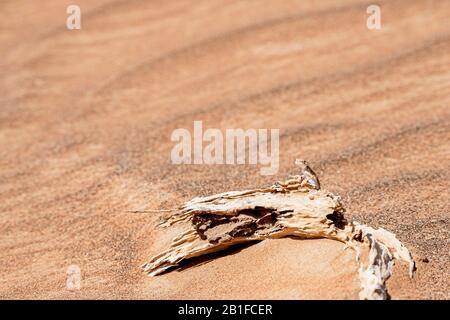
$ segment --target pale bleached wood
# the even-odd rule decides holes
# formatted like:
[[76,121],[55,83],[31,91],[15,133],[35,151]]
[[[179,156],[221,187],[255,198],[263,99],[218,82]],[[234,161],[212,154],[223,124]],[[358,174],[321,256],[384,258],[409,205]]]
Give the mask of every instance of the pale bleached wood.
[[[153,257],[143,265],[144,270],[153,276],[160,274],[177,265],[184,260],[222,250],[236,244],[257,240],[272,239],[290,236],[306,239],[325,238],[339,241],[356,251],[357,260],[360,266],[359,275],[361,286],[360,299],[384,299],[388,297],[386,283],[391,274],[394,260],[400,259],[410,263],[410,277],[414,270],[414,262],[410,253],[393,234],[383,229],[376,229],[354,222],[348,222],[344,217],[344,210],[338,197],[329,192],[318,190],[319,186],[318,180],[313,171],[303,162],[298,162],[301,174],[291,177],[286,182],[278,182],[268,188],[227,192],[206,197],[198,197],[186,202],[179,212],[171,216],[160,225],[164,227],[169,227],[175,224],[185,224],[186,230],[175,237],[168,249]],[[369,249],[368,261],[363,261],[360,254],[363,248]]]

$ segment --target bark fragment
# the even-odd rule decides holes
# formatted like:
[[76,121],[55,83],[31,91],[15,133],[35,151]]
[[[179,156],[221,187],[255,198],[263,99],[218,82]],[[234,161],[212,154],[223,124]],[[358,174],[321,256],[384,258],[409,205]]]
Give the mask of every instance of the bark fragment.
[[[197,197],[185,203],[176,214],[171,216],[160,225],[167,228],[175,224],[185,224],[188,230],[176,236],[168,249],[153,257],[141,267],[150,275],[155,276],[177,266],[181,261],[225,249],[233,245],[250,241],[278,238],[292,236],[302,239],[326,238],[342,242],[345,246],[355,250],[359,267],[359,277],[361,284],[360,299],[388,299],[386,282],[392,273],[393,264],[395,259],[405,260],[409,265],[411,278],[416,265],[410,253],[392,233],[381,228],[375,229],[359,223],[346,221],[343,208],[338,197],[331,193],[321,190],[318,178],[304,161],[297,160],[296,164],[300,167],[300,173],[283,182],[277,182],[269,188],[227,192],[206,197]],[[361,259],[361,248],[369,248],[369,255],[367,259]]]

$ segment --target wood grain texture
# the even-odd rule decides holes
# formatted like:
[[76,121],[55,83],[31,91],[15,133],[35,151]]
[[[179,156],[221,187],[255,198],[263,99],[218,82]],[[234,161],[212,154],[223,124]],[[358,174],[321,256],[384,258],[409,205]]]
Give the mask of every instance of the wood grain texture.
[[[177,128],[192,128],[193,120],[202,120],[207,128],[281,128],[279,179],[291,172],[293,158],[306,158],[321,178],[322,187],[342,196],[347,215],[371,226],[390,229],[412,252],[418,262],[417,277],[405,287],[403,279],[392,278],[389,291],[397,298],[449,299],[449,280],[450,98],[450,1],[424,0],[377,1],[382,9],[382,30],[372,32],[366,28],[366,8],[372,1],[210,0],[145,1],[123,0],[76,1],[82,10],[82,30],[70,31],[65,28],[66,8],[70,1],[53,0],[39,1],[0,1],[0,145],[0,298],[149,298],[188,297],[187,288],[198,297],[205,296],[210,285],[220,281],[231,286],[218,288],[210,295],[225,298],[234,287],[240,297],[247,297],[234,282],[240,278],[226,278],[217,271],[238,265],[258,275],[261,265],[277,285],[293,279],[294,270],[290,279],[278,279],[269,271],[289,266],[264,265],[264,256],[286,258],[290,252],[310,252],[289,238],[280,244],[257,245],[232,256],[153,282],[142,274],[138,266],[173,236],[154,234],[157,214],[130,213],[126,210],[174,207],[195,196],[270,184],[275,177],[261,177],[257,166],[177,166],[170,164],[171,132]],[[311,270],[310,282],[299,295],[279,291],[270,296],[263,290],[271,285],[266,278],[258,292],[261,297],[316,297],[317,280]],[[66,268],[71,264],[79,265],[83,275],[82,290],[71,292],[66,289]],[[354,282],[345,269],[326,279],[334,283]],[[163,285],[175,279],[185,291],[175,294]],[[319,298],[337,297],[325,285]],[[201,271],[211,271],[202,284],[198,282]],[[329,253],[334,251],[324,239],[323,250]],[[344,288],[343,297],[352,297],[351,289]],[[252,257],[254,266],[241,261]],[[313,250],[319,250],[318,245],[304,244]],[[241,281],[251,289],[251,280]],[[304,260],[297,265],[307,267]]]

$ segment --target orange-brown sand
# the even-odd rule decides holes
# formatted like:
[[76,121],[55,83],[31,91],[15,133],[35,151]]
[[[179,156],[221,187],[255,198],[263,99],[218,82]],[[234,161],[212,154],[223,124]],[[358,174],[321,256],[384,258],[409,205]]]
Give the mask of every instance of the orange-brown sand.
[[[321,179],[322,187],[342,196],[349,218],[394,232],[412,252],[418,264],[417,276],[411,282],[401,264],[388,284],[393,299],[449,299],[449,264],[448,254],[450,143],[450,2],[429,0],[377,1],[382,9],[382,30],[368,30],[366,9],[373,1],[236,0],[122,1],[118,0],[76,1],[82,11],[82,30],[66,30],[66,7],[73,1],[59,0],[34,1],[10,0],[0,2],[0,234],[0,298],[126,298],[149,299],[196,298],[357,298],[358,284],[352,251],[342,251],[342,244],[327,240],[301,241],[290,239],[267,241],[192,267],[150,279],[138,267],[164,246],[174,236],[155,229],[159,214],[130,213],[126,210],[172,208],[195,196],[268,185],[292,172],[295,157],[308,160]],[[280,128],[280,170],[276,176],[260,176],[258,166],[171,165],[171,134],[175,128],[192,128],[193,120],[202,120],[207,128]],[[70,291],[66,288],[66,269],[73,263],[81,268],[81,290]]]

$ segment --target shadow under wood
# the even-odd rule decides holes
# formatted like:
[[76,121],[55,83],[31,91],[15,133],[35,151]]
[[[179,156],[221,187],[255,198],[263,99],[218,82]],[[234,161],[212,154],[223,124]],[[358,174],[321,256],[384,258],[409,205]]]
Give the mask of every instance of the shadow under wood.
[[181,261],[177,266],[174,266],[164,271],[161,275],[171,272],[175,270],[181,272],[185,270],[203,265],[213,260],[226,256],[236,254],[245,249],[263,240],[252,240],[254,241],[243,242],[245,243],[236,244],[222,250],[214,252],[204,255],[197,257],[192,258]]
[[[250,241],[234,244],[224,249],[207,254],[192,258],[181,261],[178,265],[170,267],[161,273],[156,276],[164,275],[173,271],[181,272],[187,269],[198,267],[205,264],[222,257],[230,255],[236,254],[249,247],[265,240],[254,240]],[[285,238],[296,240],[315,240],[318,238],[304,238],[296,236],[286,236]]]

